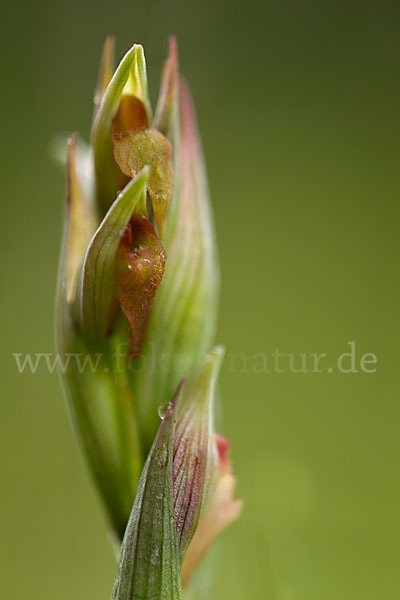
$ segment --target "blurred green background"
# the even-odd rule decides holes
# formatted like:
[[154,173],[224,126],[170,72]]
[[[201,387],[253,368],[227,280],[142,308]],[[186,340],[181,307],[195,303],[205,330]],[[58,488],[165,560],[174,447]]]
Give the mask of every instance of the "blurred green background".
[[[104,518],[72,433],[56,373],[18,373],[13,353],[53,352],[53,303],[64,193],[64,175],[49,159],[49,145],[57,132],[77,130],[88,137],[99,56],[106,33],[117,34],[119,56],[135,41],[145,45],[153,98],[156,92],[170,32],[178,36],[181,68],[194,92],[207,161],[221,257],[222,289],[218,342],[226,343],[228,354],[243,354],[248,365],[232,368],[229,356],[222,374],[223,432],[232,443],[239,495],[245,499],[244,515],[222,538],[215,598],[287,600],[396,600],[400,597],[399,374],[399,308],[400,8],[398,2],[323,1],[184,1],[24,0],[3,6],[1,45],[2,100],[1,201],[1,400],[1,596],[12,600],[26,597],[44,600],[109,599],[116,568],[105,533]],[[378,358],[376,373],[268,373],[252,371],[256,353],[327,353],[327,366],[355,340],[357,357],[372,351]]]

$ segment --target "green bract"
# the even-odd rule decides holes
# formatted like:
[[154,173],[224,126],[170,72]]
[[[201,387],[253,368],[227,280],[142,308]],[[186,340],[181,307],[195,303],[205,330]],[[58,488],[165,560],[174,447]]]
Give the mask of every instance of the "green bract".
[[141,477],[136,498],[123,543],[118,574],[112,600],[130,600],[134,598],[160,598],[171,600],[180,598],[181,581],[180,567],[199,520],[215,490],[218,477],[218,459],[213,427],[213,408],[216,380],[223,352],[220,348],[216,348],[196,373],[180,384],[174,398],[167,407]]
[[135,179],[132,179],[118,196],[104,218],[90,242],[83,260],[80,287],[77,294],[80,330],[82,335],[89,338],[105,338],[110,328],[110,315],[114,291],[114,277],[117,252],[123,235],[133,214],[146,215],[146,186],[149,169],[145,166]]

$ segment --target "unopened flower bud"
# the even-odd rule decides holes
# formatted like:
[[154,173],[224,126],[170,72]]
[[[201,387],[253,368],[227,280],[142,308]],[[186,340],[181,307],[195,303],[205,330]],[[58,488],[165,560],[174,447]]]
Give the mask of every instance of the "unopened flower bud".
[[[166,600],[175,600],[181,597],[181,567],[186,584],[192,571],[208,546],[225,525],[236,517],[241,503],[232,499],[232,486],[227,495],[226,490],[221,490],[221,475],[227,468],[225,451],[219,438],[214,435],[213,414],[216,381],[224,350],[217,346],[208,356],[197,372],[181,383],[173,399],[167,407],[141,477],[136,498],[123,542],[118,573],[111,600],[125,600],[162,598]],[[190,563],[185,558],[186,552]]]

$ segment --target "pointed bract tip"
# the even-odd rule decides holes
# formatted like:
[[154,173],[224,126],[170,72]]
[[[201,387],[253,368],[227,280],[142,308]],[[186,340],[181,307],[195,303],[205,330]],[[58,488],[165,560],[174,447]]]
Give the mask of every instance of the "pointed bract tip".
[[106,89],[113,76],[115,65],[115,37],[108,35],[106,38],[103,48],[99,69],[98,80],[94,102],[97,107],[99,106],[104,95]]
[[177,45],[175,37],[171,36],[169,40],[169,46],[168,55],[164,65],[159,96],[157,104],[154,122],[155,127],[169,138],[175,144],[177,136],[179,83],[178,68],[178,62]]
[[169,38],[169,54],[168,59],[172,62],[176,62],[177,60],[177,56],[178,52],[176,36],[172,35]]
[[225,346],[221,345],[217,345],[212,349],[208,355],[208,359],[213,362],[218,364],[219,367],[221,364],[225,354]]
[[67,141],[68,146],[75,146],[78,134],[77,132],[73,132],[68,138]]
[[[72,185],[71,184],[71,170],[74,169],[75,171],[75,157],[77,141],[77,132],[73,132],[67,139],[67,172],[68,186]],[[68,192],[68,200],[70,199],[70,195]]]
[[205,359],[202,370],[205,375],[211,377],[213,382],[215,382],[218,376],[223,360],[225,353],[225,346],[219,345],[213,348],[208,354]]

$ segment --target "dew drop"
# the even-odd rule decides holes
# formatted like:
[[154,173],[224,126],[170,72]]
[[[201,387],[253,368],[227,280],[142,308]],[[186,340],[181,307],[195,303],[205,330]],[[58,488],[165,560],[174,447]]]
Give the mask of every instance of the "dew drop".
[[171,407],[172,407],[172,403],[169,401],[162,403],[158,408],[158,414],[161,420],[163,420]]

